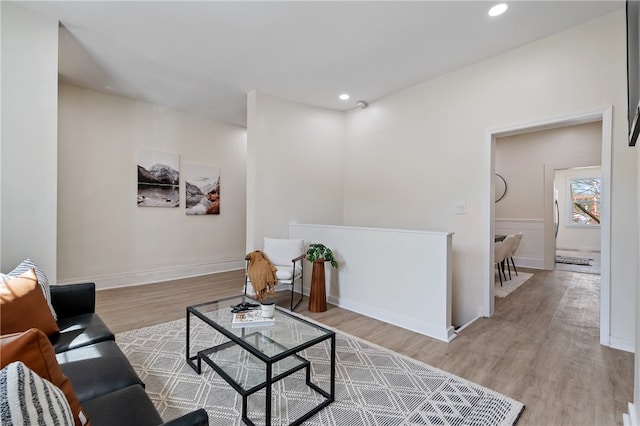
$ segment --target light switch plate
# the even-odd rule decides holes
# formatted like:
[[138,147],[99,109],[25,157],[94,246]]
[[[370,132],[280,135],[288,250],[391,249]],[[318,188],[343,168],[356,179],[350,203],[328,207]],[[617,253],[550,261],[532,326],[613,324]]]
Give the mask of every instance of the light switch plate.
[[466,204],[464,203],[459,203],[455,205],[454,213],[457,214],[466,214]]

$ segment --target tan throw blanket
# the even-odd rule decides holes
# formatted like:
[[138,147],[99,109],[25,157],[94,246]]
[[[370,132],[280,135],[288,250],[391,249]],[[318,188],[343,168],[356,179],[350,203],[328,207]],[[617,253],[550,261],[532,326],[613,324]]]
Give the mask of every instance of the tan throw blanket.
[[266,295],[275,295],[275,286],[277,282],[276,273],[276,268],[262,251],[256,250],[246,255],[245,259],[249,261],[248,270],[247,272],[257,299],[262,300]]

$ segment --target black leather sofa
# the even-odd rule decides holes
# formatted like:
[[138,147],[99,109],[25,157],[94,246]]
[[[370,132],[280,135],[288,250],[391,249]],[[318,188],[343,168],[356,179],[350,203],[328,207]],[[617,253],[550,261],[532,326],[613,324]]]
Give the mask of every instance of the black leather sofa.
[[95,312],[95,283],[80,284],[51,286],[51,301],[58,317],[57,322],[61,334],[50,338],[56,353],[56,357],[63,372],[69,379],[84,411],[91,422],[92,426],[155,426],[159,425],[176,426],[208,426],[208,416],[204,408],[186,414],[165,424],[144,389],[144,385],[123,353],[115,342],[115,336]]

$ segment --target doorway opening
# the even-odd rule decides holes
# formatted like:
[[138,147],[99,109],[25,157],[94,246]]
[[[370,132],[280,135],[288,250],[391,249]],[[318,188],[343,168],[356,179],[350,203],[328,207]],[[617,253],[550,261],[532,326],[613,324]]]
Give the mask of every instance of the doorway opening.
[[[485,197],[488,208],[488,218],[485,229],[486,255],[485,272],[483,282],[483,315],[489,317],[494,314],[494,237],[496,233],[495,222],[495,160],[496,138],[529,133],[544,130],[597,122],[601,122],[601,183],[602,187],[601,200],[601,236],[600,249],[601,257],[600,274],[600,344],[610,346],[610,267],[609,263],[610,243],[610,205],[609,201],[611,168],[612,106],[608,107],[585,113],[579,113],[516,125],[490,129],[486,131],[487,171],[485,183]],[[588,164],[574,164],[575,160],[569,161],[548,162],[544,164],[543,215],[540,239],[541,261],[541,269],[552,270],[554,267],[556,246],[555,242],[554,199],[554,182],[555,170],[586,166],[597,164],[593,159],[584,159]]]

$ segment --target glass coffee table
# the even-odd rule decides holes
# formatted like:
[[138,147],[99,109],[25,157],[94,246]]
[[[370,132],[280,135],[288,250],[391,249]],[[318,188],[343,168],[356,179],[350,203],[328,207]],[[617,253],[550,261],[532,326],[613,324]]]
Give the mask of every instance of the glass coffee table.
[[[247,404],[249,396],[264,389],[265,397],[265,425],[270,426],[272,419],[272,385],[296,372],[304,370],[306,386],[317,394],[318,403],[307,409],[290,424],[299,425],[335,400],[335,333],[329,330],[293,315],[276,307],[273,324],[250,326],[235,328],[232,323],[233,315],[230,307],[246,302],[259,303],[246,296],[239,296],[186,307],[186,362],[200,375],[202,371],[202,362],[206,363],[242,396],[242,420],[249,425],[256,425],[248,416]],[[311,362],[299,353],[312,347],[319,348],[313,355],[326,353],[329,363],[324,389],[312,381],[311,372]]]

